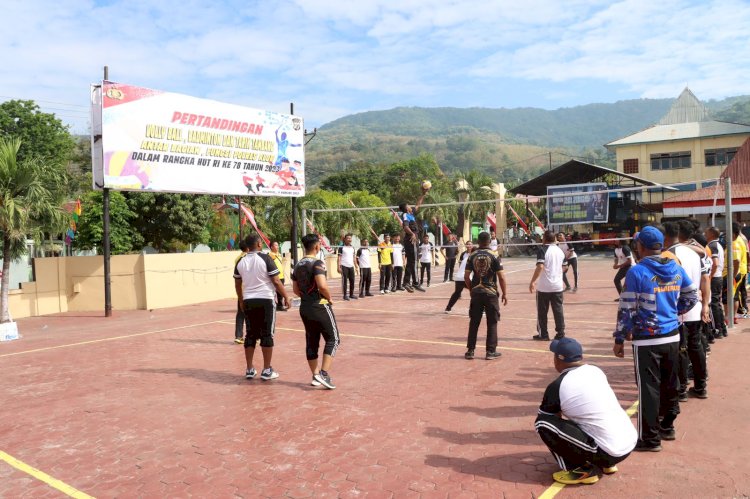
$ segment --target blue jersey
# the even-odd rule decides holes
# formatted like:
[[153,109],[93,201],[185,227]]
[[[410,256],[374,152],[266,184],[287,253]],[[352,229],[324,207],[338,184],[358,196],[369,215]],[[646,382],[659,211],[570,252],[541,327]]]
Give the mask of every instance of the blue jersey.
[[697,285],[693,283],[682,267],[670,259],[655,256],[645,258],[629,270],[626,276],[624,289],[620,297],[617,325],[614,335],[617,344],[622,344],[629,333],[633,335],[633,340],[645,340],[662,338],[677,335],[679,323],[678,316],[690,310],[698,302]]

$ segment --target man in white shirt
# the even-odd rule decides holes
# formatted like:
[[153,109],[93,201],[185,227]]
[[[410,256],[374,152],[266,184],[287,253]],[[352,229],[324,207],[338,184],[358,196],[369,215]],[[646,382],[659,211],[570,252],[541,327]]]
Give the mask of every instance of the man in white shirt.
[[562,250],[555,243],[555,236],[552,231],[546,230],[543,236],[543,245],[538,249],[536,268],[529,286],[530,294],[536,292],[537,310],[537,328],[538,334],[533,336],[533,340],[544,341],[550,341],[547,325],[547,317],[550,306],[551,306],[555,322],[556,339],[564,338],[565,332],[563,305],[563,292],[564,288],[562,267],[565,257]]
[[597,482],[602,473],[612,474],[618,471],[616,464],[626,459],[635,447],[638,435],[626,412],[622,409],[605,375],[598,367],[583,363],[583,348],[577,341],[571,338],[564,338],[551,342],[550,349],[554,354],[554,367],[560,375],[545,391],[535,424],[536,430],[553,455],[562,470],[553,474],[553,480],[565,484],[592,484]]
[[245,352],[246,364],[246,379],[252,379],[258,374],[253,365],[253,357],[258,340],[263,354],[264,367],[260,376],[262,380],[271,380],[280,376],[271,366],[273,348],[276,313],[275,296],[274,290],[282,295],[285,308],[290,308],[290,302],[285,289],[279,278],[279,270],[271,257],[261,251],[261,241],[259,235],[251,234],[244,240],[249,252],[236,263],[234,274],[236,293],[246,320]]
[[[701,334],[701,321],[709,322],[709,310],[710,292],[702,278],[702,257],[693,246],[689,246],[685,243],[692,234],[693,226],[687,221],[678,222],[668,222],[664,224],[665,234],[665,245],[678,259],[681,265],[692,282],[699,286],[698,301],[689,311],[681,316],[682,328],[680,334],[680,363],[678,371],[680,382],[680,401],[686,401],[689,395],[699,398],[707,399],[707,372],[706,357]],[[689,364],[693,364],[694,386],[687,390]]]
[[708,242],[708,246],[711,251],[712,264],[711,277],[711,300],[710,307],[712,312],[713,328],[712,326],[714,339],[722,338],[727,336],[726,324],[724,322],[724,313],[722,305],[723,299],[723,281],[722,276],[725,263],[725,254],[724,249],[719,242],[720,232],[718,228],[714,227],[709,227],[704,233]]
[[420,279],[419,283],[421,287],[424,284],[425,270],[427,275],[427,287],[430,287],[431,277],[431,267],[434,250],[434,245],[429,240],[429,236],[425,234],[419,247],[420,275]]
[[375,296],[370,293],[371,279],[371,266],[370,259],[371,255],[369,246],[369,242],[366,238],[361,240],[361,246],[357,251],[355,264],[358,266],[360,275],[359,298],[367,297]]
[[490,234],[490,243],[489,247],[490,251],[494,252],[497,257],[497,253],[499,246],[499,242],[496,236],[496,231],[491,229]]
[[343,300],[347,301],[358,298],[354,295],[355,277],[355,251],[352,245],[352,234],[345,234],[343,241],[343,246],[339,247],[337,260],[338,270],[342,279],[342,284]]
[[393,271],[393,278],[391,291],[403,291],[408,290],[403,286],[404,263],[404,247],[400,241],[400,234],[397,233],[392,235],[393,246],[392,244],[393,253],[392,251]]

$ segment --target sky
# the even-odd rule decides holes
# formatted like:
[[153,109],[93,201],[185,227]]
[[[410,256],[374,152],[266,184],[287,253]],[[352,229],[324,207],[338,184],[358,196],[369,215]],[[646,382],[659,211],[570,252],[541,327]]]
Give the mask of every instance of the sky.
[[548,109],[636,98],[676,98],[686,85],[703,101],[750,93],[750,0],[691,1],[687,0],[481,0],[289,0],[283,1],[118,0],[4,0],[1,11],[5,21],[0,32],[0,100],[33,99],[47,112],[54,112],[77,133],[87,133],[89,84],[102,79],[103,66],[109,65],[109,80],[278,112],[288,113],[290,101],[309,129],[352,113],[406,106],[443,107],[535,107]]

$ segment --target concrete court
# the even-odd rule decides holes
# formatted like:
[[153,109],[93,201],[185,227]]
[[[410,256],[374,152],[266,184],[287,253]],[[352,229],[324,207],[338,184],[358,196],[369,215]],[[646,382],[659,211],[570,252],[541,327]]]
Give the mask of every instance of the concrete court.
[[[0,344],[0,363],[4,377],[0,408],[0,497],[138,497],[149,498],[172,497],[509,497],[750,497],[750,438],[748,385],[733,381],[746,378],[750,340],[741,323],[727,338],[715,343],[710,359],[709,399],[685,402],[677,422],[678,441],[665,443],[661,454],[634,454],[620,465],[620,472],[591,486],[553,486],[554,462],[534,432],[533,422],[545,386],[556,377],[546,345],[530,341],[535,326],[534,297],[527,292],[533,260],[508,258],[509,305],[503,309],[500,330],[502,358],[491,362],[483,360],[483,328],[475,361],[464,361],[468,300],[466,293],[449,316],[442,313],[453,283],[442,284],[442,267],[427,294],[380,296],[334,305],[342,336],[341,347],[331,372],[338,387],[334,392],[310,387],[301,322],[296,311],[279,314],[273,365],[282,376],[273,382],[245,381],[242,347],[232,343],[235,304],[228,300],[172,309],[122,312],[107,320],[98,314],[68,314],[19,320],[22,340]],[[615,314],[611,259],[582,257],[579,293],[566,295],[567,334],[582,341],[590,362],[604,368],[624,408],[632,408],[636,395],[630,349],[623,361],[610,355]]]

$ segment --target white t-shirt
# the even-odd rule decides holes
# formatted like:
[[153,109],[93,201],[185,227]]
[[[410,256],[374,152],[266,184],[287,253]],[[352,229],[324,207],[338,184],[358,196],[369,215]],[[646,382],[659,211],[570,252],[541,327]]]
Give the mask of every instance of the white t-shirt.
[[618,265],[622,265],[628,261],[630,261],[630,264],[633,265],[635,264],[634,258],[630,249],[627,245],[622,247],[618,247],[614,250]]
[[557,379],[546,388],[539,412],[543,414],[556,414],[560,411],[568,419],[576,423],[586,434],[590,435],[599,447],[611,456],[620,457],[632,451],[636,445],[638,434],[626,412],[621,407],[604,373],[596,366],[586,364],[563,371]]
[[393,249],[392,258],[394,268],[395,267],[404,267],[403,245],[399,243],[392,245]]
[[[675,254],[681,263],[681,265],[694,284],[699,287],[701,282],[701,270],[702,266],[701,257],[693,250],[682,244],[678,244],[668,249]],[[698,294],[698,301],[692,309],[681,317],[683,322],[693,322],[701,320],[701,315],[702,305],[701,303],[702,297],[699,289]]]
[[355,251],[353,246],[343,246],[339,248],[338,254],[340,255],[340,265],[347,267],[354,267],[354,257]]
[[724,249],[718,241],[719,240],[715,240],[710,242],[708,246],[712,253],[712,259],[717,259],[717,270],[713,277],[721,277],[723,272],[725,256],[724,255]]
[[264,253],[256,252],[252,252],[247,254],[238,261],[235,267],[234,274],[234,279],[242,279],[243,297],[244,300],[251,299],[275,299],[275,289],[271,278],[280,272],[273,260],[270,256]]
[[432,263],[432,254],[434,250],[434,244],[427,242],[429,243],[421,243],[419,247],[420,261],[422,263]]
[[572,246],[565,242],[561,242],[557,244],[563,252],[564,255],[566,260],[577,258],[577,253],[576,255],[575,251]]
[[470,255],[468,251],[464,251],[464,252],[461,256],[458,271],[454,273],[453,278],[454,281],[463,282],[464,280],[464,276],[468,260]]
[[370,247],[360,247],[357,251],[356,256],[357,254],[358,264],[360,268],[371,268],[370,258],[371,256]]
[[494,238],[490,240],[490,244],[489,247],[491,251],[497,251],[499,244],[497,239],[495,238]]
[[562,266],[565,256],[562,250],[556,245],[545,245],[540,247],[537,252],[537,264],[543,264],[544,268],[537,283],[537,291],[542,292],[562,292],[564,289]]

